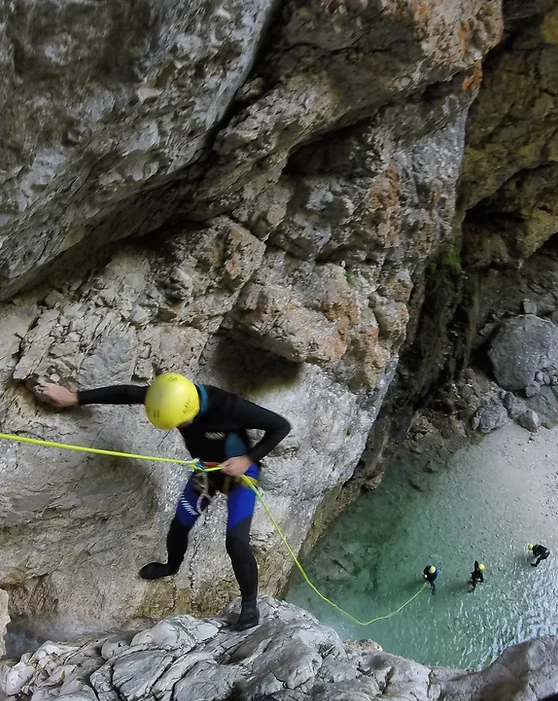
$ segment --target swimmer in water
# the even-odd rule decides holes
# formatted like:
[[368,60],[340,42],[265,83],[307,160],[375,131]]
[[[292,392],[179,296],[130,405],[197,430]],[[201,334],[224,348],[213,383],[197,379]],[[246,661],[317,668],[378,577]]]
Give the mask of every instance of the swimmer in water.
[[471,576],[469,581],[472,585],[472,591],[474,591],[478,583],[484,583],[483,570],[484,572],[485,566],[482,564],[475,560],[473,573],[472,571]]
[[540,544],[529,544],[528,547],[531,552],[532,550],[532,555],[538,559],[534,562],[529,563],[534,567],[537,567],[540,562],[548,558],[550,554],[549,549],[544,546]]
[[430,584],[431,588],[431,594],[434,595],[435,593],[435,582],[438,576],[438,571],[436,567],[432,565],[429,565],[424,568],[423,573],[423,578]]

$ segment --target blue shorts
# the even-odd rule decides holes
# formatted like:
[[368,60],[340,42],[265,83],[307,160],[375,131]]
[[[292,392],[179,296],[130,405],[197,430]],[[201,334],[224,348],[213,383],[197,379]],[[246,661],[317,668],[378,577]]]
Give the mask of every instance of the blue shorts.
[[[200,493],[196,472],[189,479],[177,504],[176,517],[184,527],[191,528],[201,513],[209,504],[216,491],[221,491],[227,477],[221,473],[207,473],[208,489],[207,494]],[[227,527],[228,531],[242,521],[252,517],[255,505],[256,496],[253,490],[241,482],[237,482],[231,477],[230,488],[227,493],[227,504],[228,510]],[[259,475],[259,467],[253,463],[246,472],[246,476],[258,479]]]

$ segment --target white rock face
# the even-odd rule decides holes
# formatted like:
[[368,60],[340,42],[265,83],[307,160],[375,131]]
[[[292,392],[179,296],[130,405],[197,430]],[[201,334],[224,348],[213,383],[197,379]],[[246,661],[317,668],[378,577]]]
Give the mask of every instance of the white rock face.
[[263,621],[257,628],[241,633],[231,633],[227,621],[237,601],[216,617],[200,621],[190,616],[173,616],[134,636],[118,636],[88,641],[79,646],[46,643],[35,653],[25,655],[19,663],[5,669],[0,684],[3,691],[10,696],[18,694],[33,701],[60,699],[67,701],[90,701],[96,699],[152,700],[227,701],[232,698],[242,701],[263,698],[276,701],[372,701],[381,697],[410,701],[480,701],[489,698],[495,701],[536,701],[544,699],[558,685],[558,638],[549,637],[510,648],[485,670],[475,673],[437,667],[430,668],[384,652],[372,641],[349,641],[345,645],[333,630],[322,626],[311,615],[295,606],[264,597],[261,603]]
[[[0,17],[1,174],[0,225],[0,293],[6,297],[36,277],[50,261],[79,244],[86,252],[106,242],[158,228],[174,208],[223,212],[223,202],[259,197],[266,182],[275,181],[294,148],[330,130],[371,116],[383,104],[470,69],[499,38],[501,31],[501,0],[430,0],[418,4],[410,0],[286,3],[270,0],[169,0],[163,7],[158,0],[144,0],[132,6],[125,0],[97,3],[82,0],[54,7],[46,0],[7,4]],[[213,140],[214,152],[210,167],[200,167]]]
[[[3,243],[0,255],[4,293],[15,289],[35,275],[38,268],[98,230],[99,221],[117,213],[123,202],[138,195],[149,180],[150,188],[198,159],[211,131],[225,113],[252,66],[263,28],[276,4],[271,0],[218,0],[214,2],[173,0],[162,6],[158,0],[148,0],[132,5],[124,0],[99,4],[82,0],[55,8],[46,0],[26,0],[20,6],[8,5],[0,18],[3,66],[0,90],[3,94],[2,135],[2,188],[0,231]],[[130,221],[118,232],[112,223],[106,237],[111,241],[129,235],[135,226]],[[136,222],[153,229],[157,222],[146,223],[144,210]]]

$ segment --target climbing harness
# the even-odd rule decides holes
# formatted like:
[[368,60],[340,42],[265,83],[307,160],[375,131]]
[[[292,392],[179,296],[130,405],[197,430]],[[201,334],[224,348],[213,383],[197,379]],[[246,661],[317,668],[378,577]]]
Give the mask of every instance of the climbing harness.
[[209,492],[209,477],[205,470],[195,472],[193,485],[194,489],[198,494],[198,498],[196,502],[196,510],[199,516],[202,514],[204,501],[206,501],[208,506],[210,505],[213,499]]
[[259,479],[245,475],[242,475],[238,477],[226,477],[224,485],[222,489],[224,494],[228,494],[234,482],[240,485],[245,488],[249,488],[250,486],[259,487]]
[[196,460],[195,473],[193,479],[193,486],[194,490],[198,495],[196,506],[197,513],[201,515],[204,508],[204,499],[207,503],[205,506],[209,506],[213,500],[210,491],[210,486],[226,495],[228,495],[233,485],[237,484],[244,488],[249,488],[250,484],[258,488],[259,483],[259,479],[245,475],[238,477],[225,476],[220,482],[220,484],[212,484],[211,479],[208,475],[209,470],[206,468],[215,469],[220,469],[219,463],[212,463]]
[[[43,446],[118,457],[186,465],[202,475],[205,481],[196,508],[200,514],[201,498],[211,499],[209,492],[209,479],[207,473],[221,470],[220,466],[212,463],[202,463],[199,459],[186,460],[128,453],[69,444],[25,437],[0,432],[0,439]],[[259,481],[255,478],[242,475],[228,480],[229,485],[234,481],[239,483],[253,491],[267,514],[285,546],[295,565],[306,583],[320,598],[354,623],[360,626],[368,626],[376,622],[388,619],[397,614],[419,596],[429,583],[425,581],[416,593],[405,602],[396,610],[388,614],[376,617],[366,622],[361,621],[340,607],[320,592],[309,578],[295,553],[290,546],[283,532],[260,493]]]

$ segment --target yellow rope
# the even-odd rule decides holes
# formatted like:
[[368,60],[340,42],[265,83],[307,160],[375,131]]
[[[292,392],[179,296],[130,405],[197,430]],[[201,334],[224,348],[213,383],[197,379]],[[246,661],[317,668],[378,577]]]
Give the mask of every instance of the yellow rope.
[[[43,440],[24,437],[10,434],[0,433],[0,439],[5,439],[25,443],[84,452],[111,456],[169,463],[176,463],[186,465],[195,469],[202,469],[196,460],[183,460],[172,458],[167,458],[135,454],[75,445],[57,442]],[[204,468],[204,471],[213,471],[220,470],[219,466]]]
[[[292,559],[307,585],[323,600],[354,623],[361,626],[367,626],[378,621],[388,619],[397,614],[417,597],[429,583],[424,582],[417,592],[396,610],[386,615],[376,617],[366,622],[361,621],[344,610],[321,593],[308,577],[299,560],[287,541],[281,529],[261,495],[259,490],[246,475],[242,475],[241,480],[255,493],[288,551]],[[44,440],[29,438],[10,434],[0,433],[0,439],[4,439],[18,442],[57,448],[119,457],[187,465],[193,469],[208,472],[219,470],[221,466],[203,467],[199,460],[185,460],[142,455],[94,448]]]

